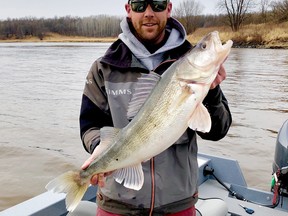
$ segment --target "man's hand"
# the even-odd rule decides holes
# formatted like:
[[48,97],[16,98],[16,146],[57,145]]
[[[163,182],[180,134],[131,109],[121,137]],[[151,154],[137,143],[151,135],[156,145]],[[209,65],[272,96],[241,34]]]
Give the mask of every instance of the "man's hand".
[[226,79],[226,71],[224,67],[222,66],[224,65],[221,65],[217,75],[215,79],[212,83],[210,87],[210,89],[213,89],[218,85],[224,80]]
[[91,177],[90,182],[93,185],[98,185],[99,187],[103,187],[105,184],[105,177],[113,173],[111,172],[113,171],[105,173],[100,173],[95,175]]
[[[93,185],[98,185],[99,187],[103,187],[105,184],[105,177],[111,174],[112,174],[113,171],[105,173],[102,173],[96,174],[91,177],[90,182]],[[95,157],[96,156],[92,154],[84,163],[80,168],[84,170],[88,168],[90,164],[94,161]]]

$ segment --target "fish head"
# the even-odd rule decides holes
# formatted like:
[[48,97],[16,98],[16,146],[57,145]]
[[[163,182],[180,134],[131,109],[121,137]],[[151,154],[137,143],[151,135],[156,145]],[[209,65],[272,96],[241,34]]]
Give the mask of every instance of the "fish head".
[[182,62],[180,63],[176,73],[177,78],[180,80],[191,83],[200,83],[211,84],[215,78],[218,72],[220,67],[224,62],[230,52],[233,43],[230,39],[223,45],[219,37],[219,32],[215,31],[208,34],[201,39],[194,48],[189,51],[182,59]]

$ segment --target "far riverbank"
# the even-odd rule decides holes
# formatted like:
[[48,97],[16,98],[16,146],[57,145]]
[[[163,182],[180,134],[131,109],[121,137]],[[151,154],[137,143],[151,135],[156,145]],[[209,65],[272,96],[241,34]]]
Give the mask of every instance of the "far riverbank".
[[[197,29],[193,34],[188,35],[187,39],[193,44],[196,44],[203,36],[212,31],[219,31],[221,40],[224,42],[230,39],[234,42],[234,47],[253,48],[260,48],[283,49],[288,49],[288,21],[280,24],[270,24],[246,25],[241,28],[238,32],[232,32],[228,26],[217,27],[201,28]],[[74,36],[69,36],[61,35],[53,33],[47,33],[40,41],[39,37],[35,37],[31,36],[19,39],[13,38],[6,40],[0,40],[0,42],[8,42],[6,43],[13,42],[112,42],[116,40],[116,37],[109,37],[101,38]]]
[[188,36],[188,40],[193,44],[196,44],[201,38],[201,37],[209,32],[217,30],[219,31],[221,40],[224,42],[230,39],[233,40],[233,47],[248,48],[257,48],[288,49],[288,21],[280,24],[271,23],[261,24],[255,25],[257,24],[246,25],[241,28],[238,32],[233,32],[228,26],[218,27],[201,28],[197,29],[194,33]]

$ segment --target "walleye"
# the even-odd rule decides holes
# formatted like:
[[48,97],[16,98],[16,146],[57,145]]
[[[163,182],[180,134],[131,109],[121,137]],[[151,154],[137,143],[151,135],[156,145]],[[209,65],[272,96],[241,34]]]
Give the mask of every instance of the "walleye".
[[232,46],[232,40],[228,40],[223,46],[220,40],[218,32],[212,32],[205,36],[194,48],[181,58],[175,62],[164,72],[162,76],[152,72],[139,78],[136,91],[133,96],[128,109],[128,118],[135,116],[127,126],[121,129],[109,127],[105,127],[100,130],[100,136],[101,142],[96,148],[92,156],[93,161],[86,170],[72,171],[63,174],[48,183],[45,189],[60,193],[66,193],[66,206],[69,211],[73,211],[81,200],[90,183],[91,178],[94,174],[103,173],[115,170],[113,174],[116,181],[128,188],[136,190],[140,190],[144,182],[144,177],[141,162],[146,161],[168,148],[178,140],[188,127],[194,130],[205,132],[209,132],[211,125],[211,119],[209,114],[202,102],[209,90],[211,84],[214,80],[219,70],[220,66],[226,59]]

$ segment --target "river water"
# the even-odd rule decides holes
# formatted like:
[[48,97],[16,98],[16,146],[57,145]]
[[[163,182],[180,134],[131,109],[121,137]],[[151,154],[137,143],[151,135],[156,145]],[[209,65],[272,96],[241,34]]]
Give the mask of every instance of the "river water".
[[[0,86],[1,90],[0,99],[0,156],[0,211],[41,193],[45,191],[45,186],[49,180],[68,170],[79,167],[88,156],[84,150],[80,141],[78,120],[82,93],[86,75],[93,61],[104,53],[109,45],[104,43],[0,43]],[[205,153],[231,158],[238,160],[249,186],[269,190],[277,132],[283,123],[288,117],[288,50],[244,49],[233,49],[225,65],[227,72],[227,79],[222,83],[222,88],[229,102],[233,118],[233,124],[227,136],[219,142],[202,141],[199,137],[199,151]]]

